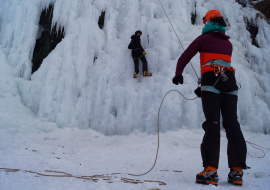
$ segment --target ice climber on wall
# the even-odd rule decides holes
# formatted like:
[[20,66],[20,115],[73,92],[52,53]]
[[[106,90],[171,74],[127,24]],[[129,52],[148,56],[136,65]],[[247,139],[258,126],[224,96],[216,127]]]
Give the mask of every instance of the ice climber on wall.
[[133,34],[131,37],[131,39],[132,39],[128,47],[128,49],[131,49],[132,51],[132,56],[134,61],[135,67],[135,71],[133,77],[133,78],[137,78],[139,71],[139,59],[142,61],[143,65],[143,77],[150,76],[152,76],[152,74],[148,72],[148,68],[147,61],[145,57],[146,52],[141,45],[141,41],[140,37],[142,34],[142,32],[140,31],[136,31],[134,36]]
[[245,141],[237,119],[237,111],[238,89],[235,77],[235,71],[231,64],[231,57],[233,48],[228,36],[224,35],[226,31],[225,27],[227,26],[221,14],[218,10],[212,10],[207,13],[203,19],[204,27],[201,35],[195,39],[181,56],[178,61],[176,69],[176,75],[172,80],[174,84],[178,85],[178,83],[183,84],[183,78],[182,74],[185,67],[194,56],[200,51],[201,83],[201,90],[197,91],[197,96],[201,96],[203,109],[206,121],[202,125],[205,132],[201,146],[201,155],[202,157],[204,170],[196,176],[196,183],[218,185],[218,176],[217,171],[219,162],[220,146],[220,111],[223,119],[223,125],[226,131],[228,142],[227,150],[228,158],[228,163],[230,170],[228,177],[228,182],[241,187],[242,183],[243,169],[247,169],[246,162],[246,156],[247,150]]

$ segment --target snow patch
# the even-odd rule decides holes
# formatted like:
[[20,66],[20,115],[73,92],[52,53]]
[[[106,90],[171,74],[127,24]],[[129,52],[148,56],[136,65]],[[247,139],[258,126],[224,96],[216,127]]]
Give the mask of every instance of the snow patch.
[[255,172],[254,174],[255,178],[265,178],[270,177],[270,174],[265,172]]

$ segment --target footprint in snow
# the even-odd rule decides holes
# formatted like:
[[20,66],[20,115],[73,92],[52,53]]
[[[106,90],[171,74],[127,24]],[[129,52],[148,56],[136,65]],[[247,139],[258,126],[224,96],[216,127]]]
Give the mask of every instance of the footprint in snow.
[[265,172],[255,172],[254,174],[255,178],[266,178],[270,176],[270,174]]

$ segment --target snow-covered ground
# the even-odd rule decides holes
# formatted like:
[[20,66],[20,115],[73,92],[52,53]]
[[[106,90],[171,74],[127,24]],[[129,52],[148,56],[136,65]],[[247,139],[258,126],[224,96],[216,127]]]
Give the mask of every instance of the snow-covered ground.
[[[239,189],[227,183],[227,177],[229,170],[227,163],[227,158],[226,149],[227,141],[224,133],[222,131],[220,162],[218,171],[219,177],[219,187],[199,185],[195,183],[195,175],[203,170],[200,152],[200,145],[203,133],[202,129],[195,130],[181,129],[160,134],[160,146],[159,153],[156,165],[152,171],[148,174],[140,177],[131,176],[126,174],[141,174],[147,172],[152,166],[155,159],[157,144],[157,135],[148,135],[144,133],[134,133],[124,136],[113,136],[109,137],[89,129],[82,130],[76,129],[56,129],[50,132],[30,133],[19,133],[0,131],[0,156],[1,164],[0,168],[19,169],[21,170],[16,172],[0,170],[0,189],[7,190],[61,190],[68,189],[72,190],[76,189],[107,190],[112,189],[116,190],[139,189],[146,190],[154,188],[171,190],[176,189]],[[252,168],[244,171],[243,185],[240,189],[260,190],[265,190],[270,189],[270,151],[266,151],[266,156],[260,159],[247,156],[247,165]],[[270,147],[270,140],[269,135],[257,134],[249,132],[244,132],[246,140],[266,147]],[[248,144],[248,152],[253,156],[263,156],[262,152],[253,148]],[[43,176],[39,174],[52,175],[62,175],[62,177]],[[64,172],[67,174],[47,172],[45,170]],[[144,182],[136,184],[127,182],[132,180],[139,180],[135,182]],[[105,175],[100,177],[95,175]],[[93,176],[92,181],[89,176]],[[37,172],[31,173],[25,171]],[[87,176],[82,179],[81,176]]]
[[[149,71],[153,73],[153,77],[133,79],[134,66],[127,47],[130,41],[130,36],[140,28],[140,1],[133,0],[0,0],[0,169],[0,190],[21,189],[25,190],[34,189],[93,189],[102,190],[113,189],[117,190],[128,189],[239,189],[226,183],[228,170],[226,156],[226,137],[222,131],[220,167],[218,173],[220,178],[219,187],[198,185],[194,183],[196,174],[202,170],[202,164],[199,147],[204,133],[200,126],[204,119],[200,99],[186,101],[177,93],[168,94],[160,113],[160,150],[155,168],[147,175],[140,177],[129,176],[128,173],[140,174],[150,169],[154,163],[157,145],[156,127],[158,110],[162,99],[166,92],[172,89],[180,90],[186,97],[193,98],[197,80],[190,64],[185,68],[183,85],[177,87],[170,82],[173,77],[177,60],[183,51],[160,5],[158,0],[142,0],[142,44],[146,50],[149,63]],[[264,20],[256,17],[257,11],[249,7],[243,8],[233,0],[161,0],[185,48],[200,34],[203,27],[201,19],[209,9],[219,9],[230,24],[226,29],[234,48],[232,63],[236,70],[236,78],[242,86],[239,95],[238,116],[246,140],[270,149],[270,74],[270,25]],[[39,18],[42,10],[50,4],[54,5],[53,21],[65,27],[65,37],[43,62],[38,71],[31,75],[33,52],[39,29]],[[270,151],[265,150],[266,156],[260,160],[247,155],[247,164],[251,169],[245,171],[243,189],[270,189]],[[244,18],[255,21],[259,29],[257,39],[260,49],[251,44],[250,34],[246,29]],[[97,23],[102,10],[106,11],[104,29],[100,29]],[[248,150],[251,155],[260,157],[264,154],[248,145]],[[191,60],[198,74],[199,72],[199,54]],[[196,25],[191,25],[191,13],[196,11]],[[95,55],[97,59],[93,62]]]

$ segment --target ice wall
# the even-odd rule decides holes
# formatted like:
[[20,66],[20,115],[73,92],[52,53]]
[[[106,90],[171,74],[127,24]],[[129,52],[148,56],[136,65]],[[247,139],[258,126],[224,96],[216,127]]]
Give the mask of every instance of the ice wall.
[[55,123],[41,121],[30,109],[24,106],[21,100],[18,90],[16,81],[14,75],[13,68],[9,65],[6,57],[3,51],[1,45],[0,47],[0,105],[0,130],[4,129],[12,133],[18,133],[16,132],[22,133],[39,132],[41,131],[46,132],[54,130],[56,127]]
[[[140,29],[140,1],[136,0],[29,0],[22,1],[16,0],[0,0],[1,4],[0,11],[0,43],[9,63],[13,68],[22,102],[41,118],[46,119],[51,122],[56,122],[59,127],[68,127],[91,128],[108,135],[121,134],[127,134],[136,130],[150,133],[156,131],[157,115],[160,103],[166,92],[172,89],[177,89],[189,98],[195,97],[193,91],[197,86],[197,78],[189,64],[184,71],[184,86],[174,86],[171,81],[174,75],[177,60],[183,51],[160,5],[158,0],[142,0],[142,45],[146,49],[149,71],[153,73],[153,78],[144,78],[140,75],[137,79],[133,79],[134,65],[127,47],[130,41],[130,37],[135,31]],[[161,0],[185,48],[201,33],[203,27],[201,19],[209,9],[219,9],[224,17],[228,18],[230,25],[227,29],[227,33],[231,38],[234,48],[232,63],[236,70],[236,77],[242,87],[239,93],[239,103],[238,110],[239,120],[243,129],[263,133],[270,133],[269,121],[270,115],[269,79],[270,41],[269,31],[270,27],[266,21],[256,17],[256,10],[249,8],[243,8],[233,0]],[[200,128],[204,118],[200,99],[193,101],[187,101],[176,93],[170,93],[164,103],[160,114],[160,123],[161,131],[166,131],[184,127],[191,128]],[[50,4],[54,4],[54,21],[65,27],[65,37],[43,62],[39,70],[31,76],[31,61],[38,29],[39,17],[43,8]],[[244,22],[244,17],[256,20],[259,26],[259,32],[257,38],[260,48],[251,45],[251,39]],[[106,11],[104,28],[101,30],[98,25],[98,21],[101,11]],[[199,53],[191,61],[199,74]],[[195,9],[195,3],[197,16],[195,25],[191,25],[191,14]]]

